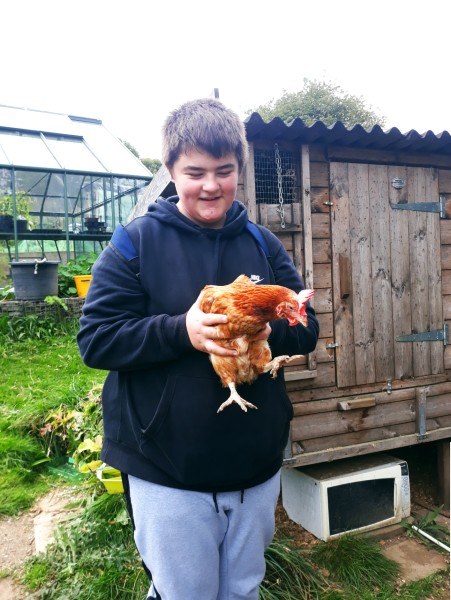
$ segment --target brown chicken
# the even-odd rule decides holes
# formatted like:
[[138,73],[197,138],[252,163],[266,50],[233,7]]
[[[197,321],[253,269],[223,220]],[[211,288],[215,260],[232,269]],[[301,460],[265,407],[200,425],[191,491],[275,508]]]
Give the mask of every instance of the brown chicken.
[[220,378],[223,386],[229,388],[231,392],[230,397],[219,407],[218,412],[235,402],[246,412],[248,408],[258,408],[238,395],[236,384],[251,383],[261,374],[268,372],[275,378],[280,367],[300,357],[284,355],[272,359],[270,347],[267,341],[253,339],[265,326],[271,320],[286,318],[290,326],[300,324],[307,326],[306,302],[314,295],[314,290],[303,290],[298,294],[287,288],[275,285],[255,285],[246,275],[241,275],[231,284],[223,286],[208,285],[203,290],[200,307],[204,313],[226,314],[229,322],[217,326],[218,334],[217,343],[224,347],[237,350],[239,355],[226,357],[210,354],[210,358],[214,369]]

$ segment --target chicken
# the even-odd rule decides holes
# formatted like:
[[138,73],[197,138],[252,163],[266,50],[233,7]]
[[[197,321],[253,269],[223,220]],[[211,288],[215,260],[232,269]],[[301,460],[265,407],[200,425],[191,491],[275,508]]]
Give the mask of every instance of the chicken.
[[280,367],[300,357],[284,355],[272,359],[270,347],[267,341],[253,339],[265,326],[271,320],[286,318],[291,327],[300,323],[307,327],[306,303],[314,294],[314,290],[303,290],[298,294],[287,288],[276,285],[255,285],[246,275],[241,275],[229,285],[221,286],[207,285],[203,290],[200,307],[204,313],[226,314],[229,322],[217,326],[218,336],[217,343],[224,347],[237,350],[238,356],[221,356],[210,354],[211,364],[221,380],[223,386],[230,389],[230,397],[219,407],[218,412],[235,402],[246,412],[248,408],[258,408],[238,395],[236,384],[251,383],[261,374],[269,372],[275,378]]

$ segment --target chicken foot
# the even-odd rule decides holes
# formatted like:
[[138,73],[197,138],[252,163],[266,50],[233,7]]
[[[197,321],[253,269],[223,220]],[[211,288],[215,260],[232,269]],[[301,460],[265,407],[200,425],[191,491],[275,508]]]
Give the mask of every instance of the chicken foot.
[[297,359],[302,358],[302,355],[291,355],[293,356],[286,355],[282,355],[272,359],[271,361],[266,364],[263,370],[263,373],[271,372],[270,373],[274,379],[277,376],[278,370],[282,367]]
[[229,399],[222,403],[217,412],[221,412],[225,408],[233,403],[237,403],[244,412],[247,412],[247,407],[257,409],[257,407],[251,403],[242,398],[238,393],[236,389],[235,383],[231,382],[227,384],[231,392]]

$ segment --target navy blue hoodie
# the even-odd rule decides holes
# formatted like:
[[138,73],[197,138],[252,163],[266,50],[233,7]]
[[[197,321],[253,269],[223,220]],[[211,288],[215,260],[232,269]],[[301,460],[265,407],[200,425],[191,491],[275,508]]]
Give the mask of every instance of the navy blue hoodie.
[[[282,371],[275,380],[269,374],[261,375],[252,385],[238,386],[239,394],[259,408],[245,413],[235,403],[218,414],[217,408],[229,395],[211,366],[208,355],[193,348],[186,329],[186,313],[206,284],[226,285],[241,274],[254,275],[263,283],[276,283],[298,291],[303,287],[300,277],[279,240],[267,230],[265,234],[272,256],[272,269],[261,247],[246,229],[248,217],[244,206],[236,200],[228,212],[224,227],[220,229],[202,228],[183,216],[176,207],[177,196],[151,205],[147,214],[136,219],[125,227],[139,256],[140,272],[139,278],[128,260],[111,243],[103,252],[93,268],[93,278],[84,307],[78,341],[83,360],[90,367],[109,370],[102,394],[104,429],[103,461],[125,473],[163,485],[201,491],[220,491],[244,489],[264,482],[280,468],[293,411],[284,386]],[[290,327],[285,319],[273,322],[269,341],[273,356],[284,354],[306,354],[315,348],[318,335],[318,325],[313,309],[308,307],[309,326]]]

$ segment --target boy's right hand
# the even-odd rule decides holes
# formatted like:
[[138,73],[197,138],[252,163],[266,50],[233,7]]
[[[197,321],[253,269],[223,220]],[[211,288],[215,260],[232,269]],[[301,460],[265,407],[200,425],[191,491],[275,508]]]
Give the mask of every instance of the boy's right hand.
[[186,315],[186,324],[189,337],[194,348],[200,351],[213,354],[220,356],[237,356],[238,352],[226,348],[216,343],[220,336],[219,330],[217,329],[216,325],[227,323],[227,316],[218,314],[208,313],[204,313],[200,308],[201,297],[203,293],[202,291],[198,298],[188,311]]

